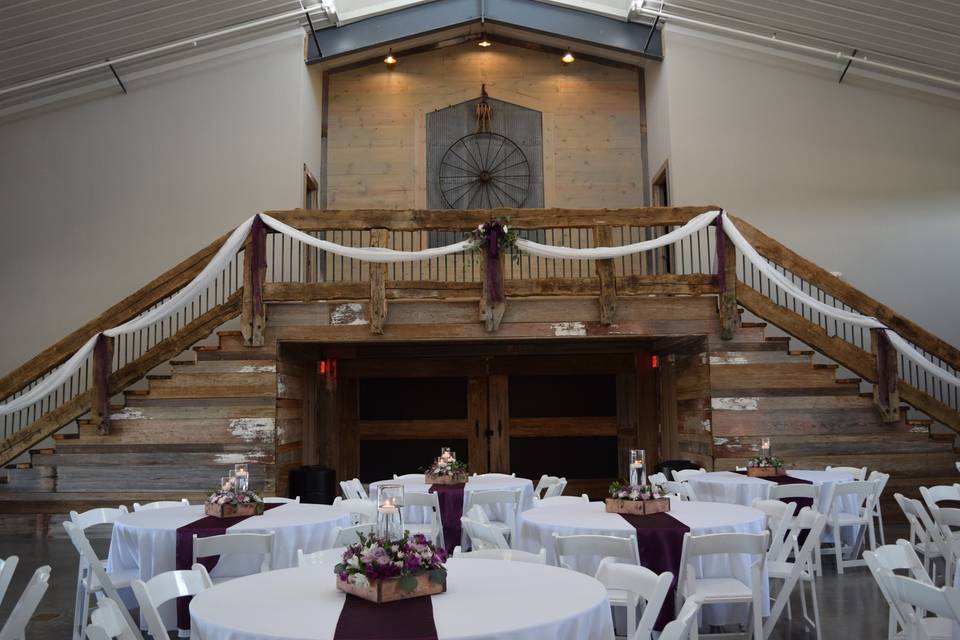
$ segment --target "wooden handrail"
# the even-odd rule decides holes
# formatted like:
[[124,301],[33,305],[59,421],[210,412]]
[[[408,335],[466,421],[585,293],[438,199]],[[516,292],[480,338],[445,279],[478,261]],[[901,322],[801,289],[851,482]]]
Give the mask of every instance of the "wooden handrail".
[[264,213],[303,231],[368,230],[380,227],[391,231],[472,230],[496,217],[510,217],[510,227],[519,229],[570,228],[589,228],[604,225],[647,226],[682,225],[701,213],[720,210],[719,205],[692,207],[659,207],[608,209],[576,209],[560,208],[538,209],[504,209],[436,210],[426,209],[316,210],[297,209],[281,211],[268,211]]
[[123,323],[137,316],[186,285],[198,274],[230,234],[225,234],[125,298],[0,379],[0,400],[5,399],[69,359],[94,334]]
[[960,352],[957,348],[837,277],[773,239],[740,218],[730,215],[742,234],[760,254],[811,283],[816,287],[862,314],[875,317],[904,338],[955,369],[960,370]]

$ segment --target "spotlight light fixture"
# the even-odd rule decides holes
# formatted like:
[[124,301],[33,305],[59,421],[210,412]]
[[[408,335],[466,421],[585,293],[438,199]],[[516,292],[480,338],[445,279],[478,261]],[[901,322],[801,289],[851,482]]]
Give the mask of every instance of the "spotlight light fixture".
[[561,58],[561,62],[565,65],[572,64],[576,59],[571,50],[567,49],[563,56]]
[[389,68],[393,68],[397,63],[397,59],[393,56],[392,51],[392,47],[388,52],[387,56],[383,60],[384,64]]
[[482,33],[480,39],[477,43],[477,47],[478,46],[482,48],[486,48],[491,47],[493,43]]

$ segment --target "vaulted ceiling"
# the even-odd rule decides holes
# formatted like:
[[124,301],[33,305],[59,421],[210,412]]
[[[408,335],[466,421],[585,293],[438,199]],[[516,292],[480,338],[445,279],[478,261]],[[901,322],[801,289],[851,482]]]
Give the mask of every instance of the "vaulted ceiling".
[[[336,26],[426,3],[430,0],[323,0],[255,0],[10,0],[0,4],[0,104],[31,99],[82,84],[112,79],[113,71],[103,63],[110,60],[121,77],[124,72],[263,35],[268,31],[308,25],[303,10],[307,9],[316,30]],[[881,62],[912,72],[928,74],[931,78],[898,74],[903,77],[954,90],[960,89],[960,4],[953,0],[662,0],[645,0],[642,12],[633,0],[525,0],[531,2],[543,1],[621,20],[653,22],[656,12],[663,12],[663,21],[710,31],[712,26],[725,35],[753,34],[758,38],[776,36],[778,41],[789,41]],[[172,44],[162,52],[139,53]],[[209,38],[206,33],[228,31]],[[431,0],[439,5],[447,0]]]

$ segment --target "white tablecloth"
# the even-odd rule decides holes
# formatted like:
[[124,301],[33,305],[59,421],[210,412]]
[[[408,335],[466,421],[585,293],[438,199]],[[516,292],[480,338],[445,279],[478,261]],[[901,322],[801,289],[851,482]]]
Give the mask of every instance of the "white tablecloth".
[[[587,576],[550,566],[492,560],[459,560],[453,557],[448,562],[448,592],[432,597],[434,619],[439,640],[612,640],[614,636],[607,594],[602,584]],[[332,640],[345,596],[336,589],[331,564],[258,574],[219,585],[193,598],[190,607],[194,638],[201,640]]]
[[[108,571],[138,569],[140,579],[147,581],[155,575],[176,569],[176,530],[205,516],[202,504],[189,506],[134,512],[121,516],[114,524],[107,563]],[[265,533],[273,530],[275,537],[271,565],[274,570],[297,566],[297,549],[311,552],[327,548],[332,541],[333,531],[338,527],[350,526],[351,520],[348,512],[326,505],[302,504],[291,503],[269,509],[262,515],[245,519],[227,529],[227,533]],[[259,571],[260,558],[237,554],[223,557],[210,574],[216,578],[247,575]],[[174,604],[168,603],[161,607],[161,614],[169,629],[175,628]]]
[[[770,489],[776,484],[766,479],[725,471],[694,475],[689,480],[698,501],[738,504],[747,506],[751,505],[754,499],[769,499]],[[821,498],[825,496],[828,489],[837,483],[853,481],[853,475],[844,472],[817,470],[786,470],[786,475],[810,482],[820,487]],[[849,496],[843,499],[840,510],[845,513],[856,513],[858,506],[857,497]],[[859,527],[848,527],[843,530],[843,542],[848,545],[855,542]],[[829,542],[833,540],[832,531],[828,530],[824,534],[824,541]]]
[[[627,537],[636,533],[634,527],[617,514],[606,512],[602,501],[531,510],[522,515],[520,549],[536,553],[542,548],[547,550],[548,562],[557,563],[552,534],[567,535],[599,534]],[[693,535],[717,533],[762,533],[765,529],[765,515],[756,509],[739,505],[680,501],[671,499],[670,515],[688,527]],[[747,584],[751,584],[750,555],[728,555],[704,557],[698,569],[698,577],[735,577]],[[739,606],[713,605],[704,610],[704,621],[709,624],[726,624],[746,621],[748,609]],[[582,559],[574,568],[585,573],[593,574],[599,565],[600,557]],[[770,608],[767,604],[768,582],[765,575],[763,586],[764,615],[768,614]]]
[[[477,476],[469,478],[464,489],[464,499],[466,503],[469,493],[481,491],[506,490],[521,490],[521,501],[520,508],[521,512],[531,509],[533,505],[533,496],[534,486],[531,480],[522,478],[506,477]],[[375,500],[377,496],[377,489],[380,484],[403,484],[405,492],[412,492],[425,493],[429,492],[430,485],[417,478],[394,480],[383,480],[370,483],[369,488],[369,496]],[[405,522],[416,523],[426,523],[428,518],[425,507],[409,507],[403,509],[403,517]],[[492,520],[505,521],[506,515],[503,508],[495,505],[486,505],[484,509]]]

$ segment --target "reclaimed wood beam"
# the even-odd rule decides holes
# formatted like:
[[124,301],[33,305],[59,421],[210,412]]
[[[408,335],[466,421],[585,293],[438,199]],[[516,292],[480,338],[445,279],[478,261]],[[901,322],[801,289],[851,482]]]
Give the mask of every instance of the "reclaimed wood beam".
[[414,209],[322,210],[297,209],[281,211],[268,211],[264,213],[304,231],[351,230],[365,230],[384,228],[393,231],[454,230],[469,231],[498,217],[510,217],[510,227],[515,229],[574,228],[589,228],[599,225],[651,226],[682,225],[701,213],[719,210],[717,205],[692,207],[654,207],[611,209],[582,209],[560,208],[538,209],[482,209],[458,210],[454,217],[449,210]]
[[954,368],[960,370],[960,350],[837,277],[768,236],[740,218],[731,216],[740,231],[760,254],[811,283],[816,287],[862,314],[876,318],[903,337]]
[[264,345],[264,331],[266,323],[264,296],[266,269],[266,231],[263,223],[258,216],[253,222],[249,235],[245,244],[243,268],[244,276],[243,299],[241,317],[241,331],[246,346],[257,347]]
[[875,355],[878,374],[877,382],[873,386],[873,400],[880,410],[884,422],[896,422],[900,420],[900,400],[897,386],[898,374],[897,352],[893,347],[885,331],[881,329],[870,329],[871,349]]
[[[182,352],[198,341],[208,336],[221,325],[239,315],[243,292],[238,291],[220,305],[203,314],[180,330],[177,334],[162,340],[136,360],[113,372],[109,378],[109,393],[118,393],[142,378],[154,368]],[[52,435],[66,425],[89,411],[93,398],[92,389],[77,396],[0,442],[0,466],[7,464],[45,438]]]
[[737,311],[737,297],[736,248],[731,240],[724,231],[719,217],[713,222],[716,229],[717,271],[717,282],[719,290],[718,303],[721,325],[721,339],[728,340],[733,338],[734,333],[740,322],[740,317]]
[[[387,315],[386,285],[386,263],[371,263],[369,267],[369,289],[370,303],[368,307],[370,327],[371,332],[376,335],[382,335],[384,323]],[[389,232],[386,228],[372,229],[370,235],[371,247],[387,248],[389,242]]]
[[108,434],[110,430],[110,402],[109,377],[111,373],[114,347],[114,339],[101,334],[95,344],[93,354],[92,376],[93,384],[93,395],[91,403],[90,419],[92,424],[97,427],[99,434]]
[[[616,299],[617,293],[613,259],[595,260],[595,270],[600,283],[599,304],[601,323],[607,325],[613,324],[616,312]],[[594,244],[598,247],[608,247],[613,246],[613,235],[611,226],[602,225],[594,227]]]

